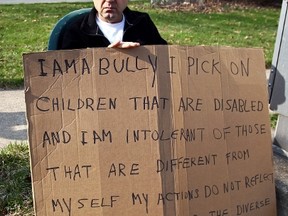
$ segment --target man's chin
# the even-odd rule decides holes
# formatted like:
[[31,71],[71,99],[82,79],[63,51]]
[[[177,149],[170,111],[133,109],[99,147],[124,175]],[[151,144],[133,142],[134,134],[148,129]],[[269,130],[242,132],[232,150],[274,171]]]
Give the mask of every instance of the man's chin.
[[116,22],[120,22],[122,18],[123,17],[120,18],[116,15],[113,13],[106,13],[105,15],[105,19],[110,22],[112,23]]

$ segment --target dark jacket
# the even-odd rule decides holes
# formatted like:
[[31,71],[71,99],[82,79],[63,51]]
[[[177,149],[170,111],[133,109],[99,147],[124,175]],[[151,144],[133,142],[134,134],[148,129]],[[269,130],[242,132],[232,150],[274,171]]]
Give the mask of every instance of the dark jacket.
[[[96,22],[96,15],[97,11],[94,7],[89,14],[78,20],[69,26],[67,28],[59,45],[59,49],[76,49],[92,47],[107,47],[110,43],[109,41],[103,34]],[[123,41],[130,42],[138,42],[142,45],[151,45],[168,44],[160,35],[156,27],[147,13],[137,12],[139,11],[133,11],[127,8],[122,12],[125,16],[125,24],[124,28]]]

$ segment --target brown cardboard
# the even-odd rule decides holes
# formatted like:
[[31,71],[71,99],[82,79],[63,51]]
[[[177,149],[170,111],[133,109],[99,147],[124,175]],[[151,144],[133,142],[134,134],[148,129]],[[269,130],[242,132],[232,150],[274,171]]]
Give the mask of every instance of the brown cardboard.
[[27,114],[29,125],[29,136],[35,212],[40,216],[59,215],[127,215],[182,216],[251,215],[276,216],[274,182],[272,164],[271,135],[269,121],[263,51],[258,49],[218,47],[150,46],[143,46],[135,49],[122,50],[101,48],[67,51],[51,51],[24,55]]

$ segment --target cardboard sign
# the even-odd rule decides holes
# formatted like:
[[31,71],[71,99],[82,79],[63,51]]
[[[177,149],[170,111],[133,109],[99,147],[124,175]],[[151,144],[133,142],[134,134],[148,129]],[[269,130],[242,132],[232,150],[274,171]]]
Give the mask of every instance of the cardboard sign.
[[276,214],[270,127],[268,111],[266,82],[263,53],[261,49],[240,49],[219,47],[145,46],[133,49],[90,49],[67,51],[54,51],[24,55],[27,113],[28,120],[35,208],[37,215],[105,215],[126,215],[182,216],[253,215],[272,216]]

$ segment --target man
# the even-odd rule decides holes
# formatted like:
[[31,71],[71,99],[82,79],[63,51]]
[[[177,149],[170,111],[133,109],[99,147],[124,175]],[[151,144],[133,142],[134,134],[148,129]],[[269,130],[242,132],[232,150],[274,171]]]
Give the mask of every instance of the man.
[[78,20],[70,26],[67,29],[64,34],[63,39],[60,43],[60,49],[77,49],[91,47],[104,47],[127,48],[136,47],[142,45],[147,45],[168,44],[160,35],[156,27],[147,13],[144,13],[130,10],[127,6],[129,0],[94,0],[94,7],[88,15],[83,18]]

